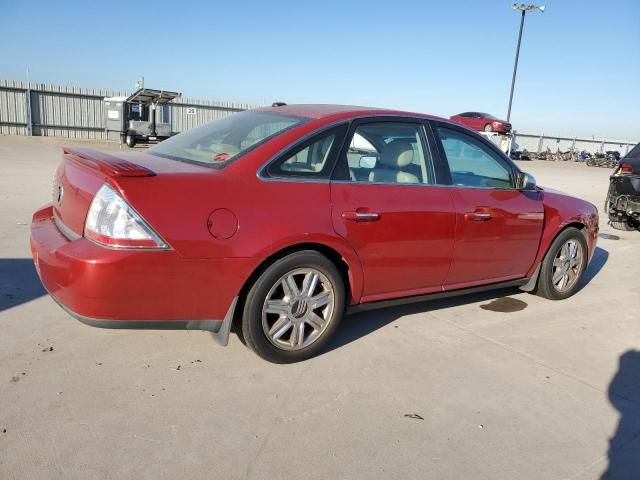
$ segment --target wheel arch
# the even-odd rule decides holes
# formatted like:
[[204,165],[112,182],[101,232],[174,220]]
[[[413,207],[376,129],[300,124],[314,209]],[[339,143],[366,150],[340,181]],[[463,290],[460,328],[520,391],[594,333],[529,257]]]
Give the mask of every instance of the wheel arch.
[[575,228],[581,231],[585,236],[589,247],[589,243],[587,233],[587,225],[579,220],[577,219],[572,219],[566,223],[553,226],[556,228],[551,228],[551,226],[546,226],[540,244],[537,256],[527,275],[530,278],[537,273],[538,268],[546,256],[551,246],[557,237],[568,228]]
[[244,307],[244,300],[250,288],[264,271],[272,264],[276,261],[290,254],[300,251],[309,250],[318,252],[328,258],[337,268],[343,280],[346,291],[347,304],[358,303],[361,295],[362,287],[362,273],[360,265],[354,252],[341,252],[336,248],[325,243],[313,242],[300,242],[284,246],[274,251],[255,267],[242,286],[238,294],[239,300],[238,308],[236,310],[240,315]]
[[[570,228],[575,228],[582,232],[589,249],[589,241],[587,233],[587,225],[577,220],[573,220],[561,226],[550,236],[546,238],[543,237],[539,251],[533,264],[527,275],[530,282],[519,288],[522,290],[528,292],[536,291],[537,287],[541,266],[553,243],[560,234]],[[544,248],[542,243],[545,243]]]

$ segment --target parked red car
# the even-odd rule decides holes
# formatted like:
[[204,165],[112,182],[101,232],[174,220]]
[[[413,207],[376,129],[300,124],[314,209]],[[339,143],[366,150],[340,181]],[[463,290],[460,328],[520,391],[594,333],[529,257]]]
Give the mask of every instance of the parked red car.
[[479,131],[503,133],[508,133],[512,130],[512,125],[489,114],[480,112],[465,112],[450,117],[451,120],[466,126],[474,130]]
[[452,122],[425,115],[347,106],[299,105],[274,107],[239,113],[173,137],[142,153],[113,155],[83,148],[66,148],[55,176],[53,202],[34,213],[31,229],[31,250],[40,279],[53,298],[70,314],[89,325],[113,328],[182,328],[211,330],[224,345],[235,320],[248,346],[264,358],[276,362],[293,362],[315,355],[333,334],[345,312],[444,297],[491,288],[517,286],[555,300],[573,295],[595,249],[598,229],[598,212],[592,204],[563,194],[542,189],[488,140]]

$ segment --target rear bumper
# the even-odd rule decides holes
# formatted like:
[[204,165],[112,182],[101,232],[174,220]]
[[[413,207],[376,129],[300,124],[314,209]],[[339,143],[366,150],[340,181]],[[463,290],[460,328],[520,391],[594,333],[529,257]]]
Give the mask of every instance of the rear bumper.
[[640,196],[640,175],[617,175],[611,177],[611,182],[615,189],[616,193],[621,195],[625,195]]
[[222,346],[227,346],[238,298],[234,298],[223,320],[204,320],[202,321],[192,320],[112,320],[98,319],[86,317],[75,312],[59,302],[52,294],[51,296],[58,305],[70,315],[82,323],[93,327],[109,329],[148,329],[171,330],[201,330],[210,331],[218,343]]
[[212,259],[191,259],[183,257],[173,250],[117,250],[102,247],[82,237],[72,241],[63,235],[53,221],[51,205],[35,212],[31,228],[30,246],[36,269],[44,286],[57,303],[76,318],[90,325],[112,328],[192,328],[219,332],[234,305],[237,295],[253,267],[253,260],[228,258]]

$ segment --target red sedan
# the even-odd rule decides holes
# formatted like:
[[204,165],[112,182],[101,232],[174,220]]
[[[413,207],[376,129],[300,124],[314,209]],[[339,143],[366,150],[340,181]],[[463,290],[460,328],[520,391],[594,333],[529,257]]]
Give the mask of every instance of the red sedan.
[[489,114],[480,112],[465,112],[450,117],[451,120],[466,126],[474,130],[479,131],[503,133],[508,133],[512,130],[512,125]]
[[90,325],[112,328],[182,328],[210,330],[226,345],[233,321],[248,344],[258,355],[275,362],[292,362],[314,356],[334,333],[344,312],[451,296],[484,289],[517,286],[555,300],[574,294],[595,248],[598,229],[598,210],[590,203],[536,186],[533,177],[524,173],[491,142],[453,122],[425,115],[347,106],[299,105],[281,106],[239,113],[176,136],[143,153],[113,155],[82,148],[65,148],[54,182],[53,202],[35,213],[31,228],[31,249],[37,270],[47,291],[69,314]]

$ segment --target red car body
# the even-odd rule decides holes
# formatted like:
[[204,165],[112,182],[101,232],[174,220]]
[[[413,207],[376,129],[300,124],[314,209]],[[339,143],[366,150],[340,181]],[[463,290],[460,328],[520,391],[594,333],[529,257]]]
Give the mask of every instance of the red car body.
[[512,125],[506,121],[498,119],[495,117],[489,114],[478,112],[465,112],[450,117],[450,120],[462,124],[475,131],[481,131],[501,133],[508,133],[512,130]]
[[[465,188],[444,180],[433,186],[394,185],[264,178],[263,167],[294,144],[326,128],[344,125],[346,129],[361,121],[412,121],[422,125],[432,143],[432,131],[438,124],[457,129],[451,122],[426,115],[354,107],[301,105],[267,108],[260,111],[299,116],[304,122],[265,141],[219,170],[145,153],[112,155],[87,149],[66,148],[55,176],[54,201],[34,213],[31,229],[31,250],[39,276],[51,296],[76,318],[93,325],[115,327],[193,328],[220,331],[225,343],[234,308],[263,265],[285,252],[301,249],[316,249],[341,266],[347,285],[347,305],[352,308],[367,303],[431,294],[442,295],[480,286],[522,285],[534,277],[548,247],[561,230],[571,225],[584,230],[591,259],[596,243],[598,228],[597,210],[590,203],[549,190],[521,191],[517,189]],[[88,208],[101,185],[108,184],[148,223],[168,247],[163,249],[111,248],[86,237],[85,226]],[[357,212],[376,212],[378,221],[354,221]],[[499,152],[491,143],[472,133],[476,140]],[[500,152],[515,174],[518,168]],[[489,214],[492,221],[475,221]],[[432,146],[436,162],[438,149]]]

